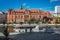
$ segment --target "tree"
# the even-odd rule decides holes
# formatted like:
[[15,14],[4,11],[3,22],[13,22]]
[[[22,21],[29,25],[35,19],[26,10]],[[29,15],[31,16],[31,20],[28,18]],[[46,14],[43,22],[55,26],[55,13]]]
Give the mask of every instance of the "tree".
[[34,23],[36,20],[37,19],[31,18],[29,21],[29,23]]
[[3,21],[4,26],[3,27],[3,31],[4,29],[3,34],[5,35],[5,39],[3,40],[9,40],[8,36],[9,36],[8,28],[8,24],[7,22],[7,26],[5,26],[7,17],[5,16],[4,20]]
[[38,20],[34,21],[37,23],[42,22],[39,18]]
[[43,23],[45,23],[50,19],[46,16],[44,16],[43,19]]
[[6,39],[7,40],[8,40],[9,32],[8,31],[8,27],[9,26],[5,27],[5,29],[3,33],[5,35]]
[[50,21],[46,22],[49,23],[50,23]]
[[43,16],[43,22],[46,23],[50,23],[51,19],[52,21],[53,19],[45,16],[44,18]]
[[23,24],[23,22],[20,22],[20,24]]
[[59,23],[58,22],[57,18],[55,23]]
[[4,26],[4,28],[3,26],[4,30],[3,34],[4,34],[6,38],[4,39],[8,40],[9,33],[8,30],[8,26],[5,27],[5,25],[6,21],[3,22]]

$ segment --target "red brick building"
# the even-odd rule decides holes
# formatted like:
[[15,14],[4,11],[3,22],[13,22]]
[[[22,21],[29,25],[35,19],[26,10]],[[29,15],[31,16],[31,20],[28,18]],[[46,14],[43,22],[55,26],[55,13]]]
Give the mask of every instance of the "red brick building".
[[11,8],[8,12],[7,17],[7,22],[24,22],[28,21],[32,18],[36,19],[40,19],[44,17],[44,16],[51,17],[51,13],[49,12],[44,12],[38,9],[34,10],[35,9],[31,10],[27,10],[29,9],[24,10],[22,7],[22,5],[19,10],[13,10]]

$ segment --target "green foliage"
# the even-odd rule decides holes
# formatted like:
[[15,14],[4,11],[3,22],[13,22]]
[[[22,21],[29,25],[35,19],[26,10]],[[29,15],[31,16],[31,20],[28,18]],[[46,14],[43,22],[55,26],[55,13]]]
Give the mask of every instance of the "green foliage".
[[57,18],[55,23],[59,23],[58,22]]
[[13,22],[13,24],[16,24],[16,22]]
[[35,20],[36,19],[32,18],[31,17],[30,22],[34,22]]
[[50,23],[50,21],[46,22],[49,23]]
[[8,24],[12,24],[10,21]]
[[30,21],[27,23],[30,24]]
[[42,20],[38,19],[31,18],[28,23],[30,24],[33,23],[37,23],[42,22],[40,21]]
[[35,19],[33,18],[31,18],[28,23],[31,24],[29,23],[34,23],[35,21]]
[[23,24],[23,22],[20,22],[20,24]]
[[1,25],[3,22],[0,22]]
[[39,19],[35,21],[37,22],[35,23],[43,22]]
[[3,34],[5,35],[6,39],[7,40],[8,40],[9,33],[8,30],[8,26],[5,27],[5,23],[7,23],[5,21],[3,22],[4,26],[3,25],[4,30]]

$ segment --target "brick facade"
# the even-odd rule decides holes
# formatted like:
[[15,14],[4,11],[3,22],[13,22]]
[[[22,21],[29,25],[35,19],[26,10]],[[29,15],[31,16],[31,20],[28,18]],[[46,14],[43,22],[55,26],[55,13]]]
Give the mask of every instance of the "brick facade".
[[44,17],[44,16],[51,17],[51,13],[49,12],[43,12],[40,10],[35,9],[37,10],[27,10],[29,9],[23,10],[22,6],[21,5],[20,10],[14,10],[10,9],[8,12],[7,17],[7,22],[24,22],[28,21],[32,18],[36,19],[40,19]]

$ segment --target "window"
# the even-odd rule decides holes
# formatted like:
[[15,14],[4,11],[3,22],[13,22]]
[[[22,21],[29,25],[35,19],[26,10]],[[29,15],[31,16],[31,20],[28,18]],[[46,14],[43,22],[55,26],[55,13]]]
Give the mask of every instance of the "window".
[[25,17],[25,20],[28,20],[29,16],[27,14]]
[[20,13],[16,13],[17,17],[16,15],[17,19],[20,19]]
[[23,18],[23,16],[20,17]]
[[20,15],[18,15],[18,19],[20,19]]
[[15,13],[18,14],[20,13]]
[[19,15],[23,13],[17,12],[16,11],[16,15]]

